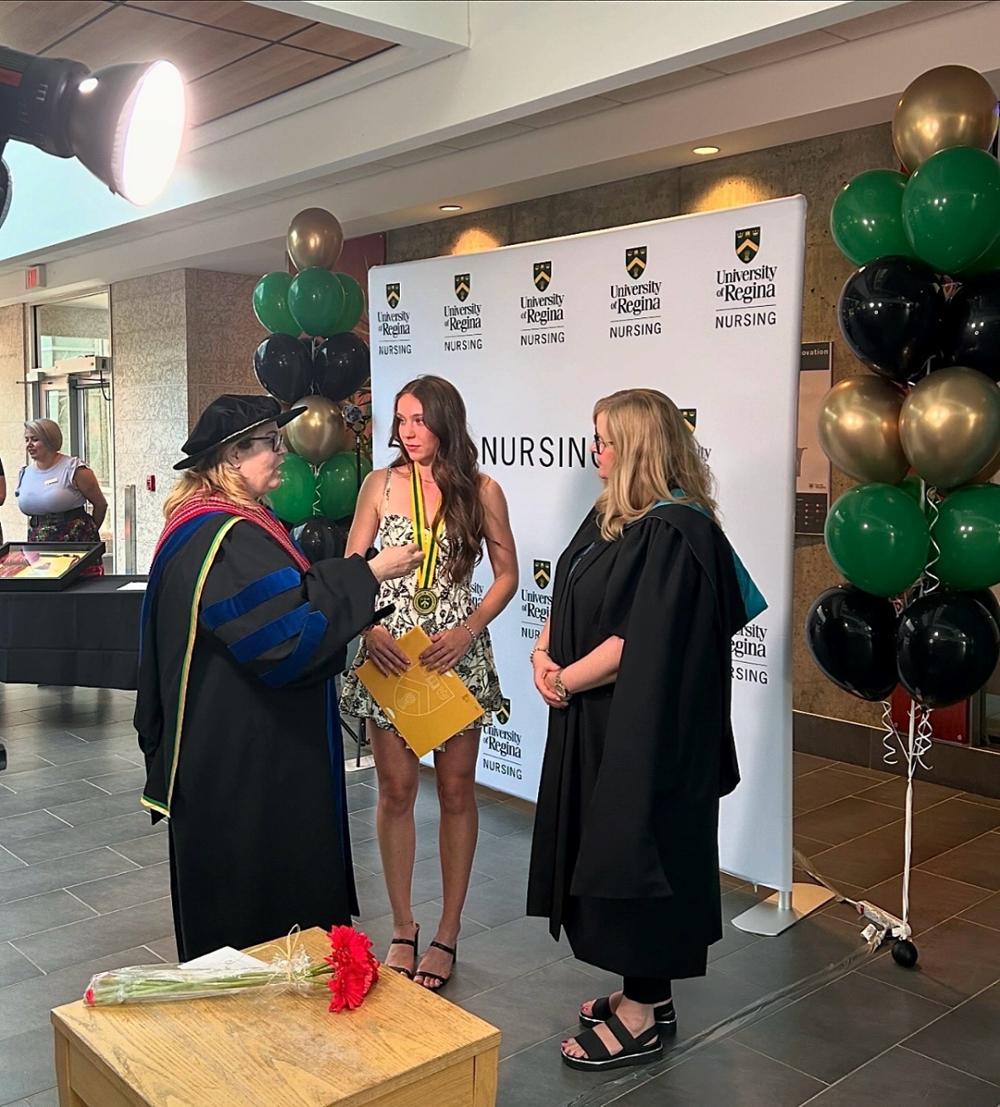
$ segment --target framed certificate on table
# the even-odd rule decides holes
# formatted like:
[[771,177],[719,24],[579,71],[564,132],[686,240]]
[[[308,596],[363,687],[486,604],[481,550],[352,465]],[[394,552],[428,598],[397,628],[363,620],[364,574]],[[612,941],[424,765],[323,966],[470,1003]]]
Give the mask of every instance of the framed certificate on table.
[[105,550],[104,542],[92,543],[8,543],[0,547],[0,591],[60,591],[75,581],[86,569],[99,564]]
[[432,643],[430,637],[420,628],[414,628],[398,639],[397,644],[411,662],[411,668],[400,676],[384,676],[369,659],[356,670],[358,677],[399,733],[418,757],[423,756],[466,728],[483,714],[483,708],[454,671],[432,673],[419,663],[419,657]]

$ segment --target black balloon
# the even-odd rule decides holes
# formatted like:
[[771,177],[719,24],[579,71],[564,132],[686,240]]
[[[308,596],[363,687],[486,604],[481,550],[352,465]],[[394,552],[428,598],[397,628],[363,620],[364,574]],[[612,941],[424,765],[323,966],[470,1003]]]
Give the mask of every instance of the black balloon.
[[900,681],[915,701],[929,707],[944,707],[964,700],[980,689],[992,674],[1000,657],[1000,630],[991,611],[977,594],[937,590],[914,601],[901,613],[897,631],[898,669]]
[[994,380],[1000,380],[1000,273],[994,273],[965,282],[948,304],[949,326],[948,360],[950,364],[967,366],[979,370]]
[[293,531],[293,536],[311,563],[330,558],[344,557],[347,538],[347,530],[331,520],[320,517],[313,517]]
[[897,685],[896,656],[896,617],[892,602],[849,586],[838,586],[823,592],[814,603],[807,618],[806,627],[807,644],[817,665],[828,678],[843,689],[864,700],[875,701],[885,699]]
[[368,345],[359,337],[350,331],[330,337],[315,350],[313,371],[316,387],[321,394],[335,402],[339,402],[358,390],[370,377],[370,354]]
[[992,616],[1000,630],[1000,602],[990,588],[973,591],[968,593],[972,597],[985,606]]
[[281,333],[269,335],[257,348],[254,355],[254,367],[257,378],[264,389],[274,397],[286,403],[291,403],[308,393],[312,374],[310,345],[300,339]]
[[885,257],[864,266],[850,277],[842,290],[838,306],[838,317],[844,338],[856,356],[881,375],[898,382],[906,381],[919,374],[930,357],[940,352],[942,331],[946,305],[942,287],[935,273],[921,262],[901,257]]

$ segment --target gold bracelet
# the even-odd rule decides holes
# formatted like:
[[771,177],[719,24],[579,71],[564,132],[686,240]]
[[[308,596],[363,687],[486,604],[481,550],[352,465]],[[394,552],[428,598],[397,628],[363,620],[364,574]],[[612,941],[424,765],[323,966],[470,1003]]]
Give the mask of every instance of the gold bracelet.
[[572,694],[565,686],[562,679],[562,669],[554,677],[552,683],[556,691],[564,701],[568,701]]
[[540,653],[544,654],[548,657],[550,657],[549,651],[545,648],[537,645],[530,651],[529,658],[529,662],[533,662],[534,657],[536,653]]
[[464,620],[460,622],[459,626],[467,631],[470,637],[470,646],[476,639],[477,635],[473,631],[467,621]]

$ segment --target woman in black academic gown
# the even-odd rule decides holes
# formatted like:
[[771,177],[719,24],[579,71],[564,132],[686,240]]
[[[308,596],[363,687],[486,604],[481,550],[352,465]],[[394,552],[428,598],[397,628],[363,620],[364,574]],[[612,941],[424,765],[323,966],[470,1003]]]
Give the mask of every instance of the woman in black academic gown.
[[528,892],[528,913],[548,917],[554,938],[563,928],[578,959],[623,976],[623,990],[582,1004],[580,1021],[592,1028],[562,1043],[562,1059],[572,1067],[591,1070],[648,1062],[662,1052],[661,1035],[676,1028],[670,981],[705,975],[708,946],[722,936],[717,844],[719,797],[734,789],[739,779],[730,720],[731,636],[764,606],[718,524],[711,477],[693,435],[675,405],[658,391],[639,389],[616,393],[596,404],[594,452],[604,490],[557,564],[552,611],[532,656],[536,687],[552,710],[537,807]]
[[374,605],[380,582],[412,571],[422,558],[416,545],[385,550],[367,563],[363,557],[320,561],[311,566],[261,499],[278,485],[284,444],[280,428],[306,409],[285,412],[268,396],[226,396],[215,400],[200,417],[175,468],[185,471],[165,502],[166,525],[154,554],[142,616],[142,647],[135,723],[148,772],[142,802],[157,818],[169,817],[171,891],[179,956],[183,961],[228,944],[238,948],[281,937],[297,924],[303,928],[348,923],[357,909],[349,842],[340,728],[331,678],[343,668],[346,642],[377,618]]

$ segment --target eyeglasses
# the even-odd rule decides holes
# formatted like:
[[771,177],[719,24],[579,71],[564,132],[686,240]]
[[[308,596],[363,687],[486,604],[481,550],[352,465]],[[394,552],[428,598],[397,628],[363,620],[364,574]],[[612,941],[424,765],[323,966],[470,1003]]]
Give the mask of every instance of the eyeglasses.
[[284,442],[283,435],[279,432],[274,432],[270,434],[258,436],[252,436],[246,439],[246,442],[261,441],[270,443],[271,452],[278,453],[284,449]]
[[608,446],[614,446],[614,443],[610,441],[605,441],[600,435],[595,433],[593,437],[593,441],[595,453],[600,456]]

